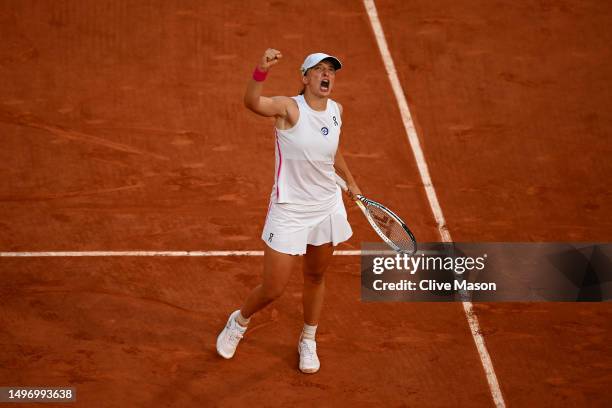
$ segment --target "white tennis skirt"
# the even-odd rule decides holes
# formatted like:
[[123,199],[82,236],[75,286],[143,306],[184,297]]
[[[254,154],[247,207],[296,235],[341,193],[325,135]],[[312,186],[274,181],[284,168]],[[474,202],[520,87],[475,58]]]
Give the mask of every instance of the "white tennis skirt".
[[276,203],[271,200],[262,235],[262,239],[270,247],[279,252],[294,255],[306,254],[307,245],[313,245],[317,246],[331,242],[334,246],[349,239],[352,235],[352,230],[348,222],[346,210],[339,191],[336,201],[325,207],[282,203]]

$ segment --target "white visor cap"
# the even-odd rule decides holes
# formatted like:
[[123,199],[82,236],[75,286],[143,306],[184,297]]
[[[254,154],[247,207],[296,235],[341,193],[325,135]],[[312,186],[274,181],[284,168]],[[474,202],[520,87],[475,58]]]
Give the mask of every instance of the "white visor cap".
[[301,71],[304,76],[307,70],[313,67],[319,63],[324,60],[329,60],[334,66],[336,70],[341,69],[342,65],[339,59],[333,56],[323,53],[314,53],[307,56],[303,63],[301,67]]

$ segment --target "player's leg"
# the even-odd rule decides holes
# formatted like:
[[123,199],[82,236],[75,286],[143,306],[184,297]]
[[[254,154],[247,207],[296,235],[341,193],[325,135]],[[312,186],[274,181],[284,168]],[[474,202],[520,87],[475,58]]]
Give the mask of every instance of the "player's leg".
[[233,312],[228,319],[226,325],[217,338],[217,350],[218,354],[227,359],[232,358],[240,341],[245,333],[250,318],[253,314],[262,309],[280,296],[286,287],[293,268],[298,257],[282,253],[274,250],[266,245],[264,252],[264,261],[263,282],[251,291],[244,304],[240,309]]
[[315,337],[316,331],[323,305],[325,286],[325,272],[331,261],[333,254],[333,247],[331,243],[327,243],[319,246],[308,245],[306,254],[304,258],[303,269],[304,284],[303,291],[304,326],[298,346],[298,350],[300,357],[300,361],[299,366],[300,370],[306,373],[314,373],[318,371],[320,367],[320,363],[316,351],[316,344]]
[[333,247],[331,243],[327,243],[319,246],[307,245],[307,252],[304,257],[303,268],[303,276],[304,280],[303,293],[303,301],[304,323],[311,326],[317,326],[323,305],[324,294],[325,290],[325,279],[324,275],[333,255]]
[[289,281],[290,276],[296,262],[300,257],[287,254],[276,251],[268,246],[266,246],[264,252],[264,266],[263,279],[262,283],[251,291],[240,311],[243,318],[248,319],[255,313],[265,307],[279,297],[284,291]]

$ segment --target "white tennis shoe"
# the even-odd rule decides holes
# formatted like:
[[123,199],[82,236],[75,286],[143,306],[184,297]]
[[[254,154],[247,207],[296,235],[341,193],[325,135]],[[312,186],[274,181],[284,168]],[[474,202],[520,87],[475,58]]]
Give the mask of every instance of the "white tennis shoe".
[[301,338],[298,347],[298,351],[300,359],[299,362],[299,369],[304,373],[316,373],[320,368],[320,362],[317,355],[316,348],[316,341],[309,339],[305,339]]
[[240,310],[235,310],[229,317],[225,327],[218,336],[216,344],[216,348],[219,355],[226,359],[231,359],[234,355],[237,347],[247,328],[239,325],[235,319]]

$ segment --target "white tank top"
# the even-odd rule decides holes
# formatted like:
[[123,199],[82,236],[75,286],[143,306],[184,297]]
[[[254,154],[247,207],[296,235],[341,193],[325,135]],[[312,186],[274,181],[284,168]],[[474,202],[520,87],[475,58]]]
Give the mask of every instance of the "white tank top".
[[333,205],[337,199],[338,187],[335,182],[334,173],[334,164],[335,156],[338,146],[341,127],[342,123],[338,106],[335,101],[328,99],[326,111],[315,111],[308,105],[303,96],[299,95],[292,98],[296,101],[299,111],[299,117],[297,122],[292,128],[284,130],[276,129],[275,166],[275,182],[272,193],[272,200],[276,203],[285,203],[324,207]]

